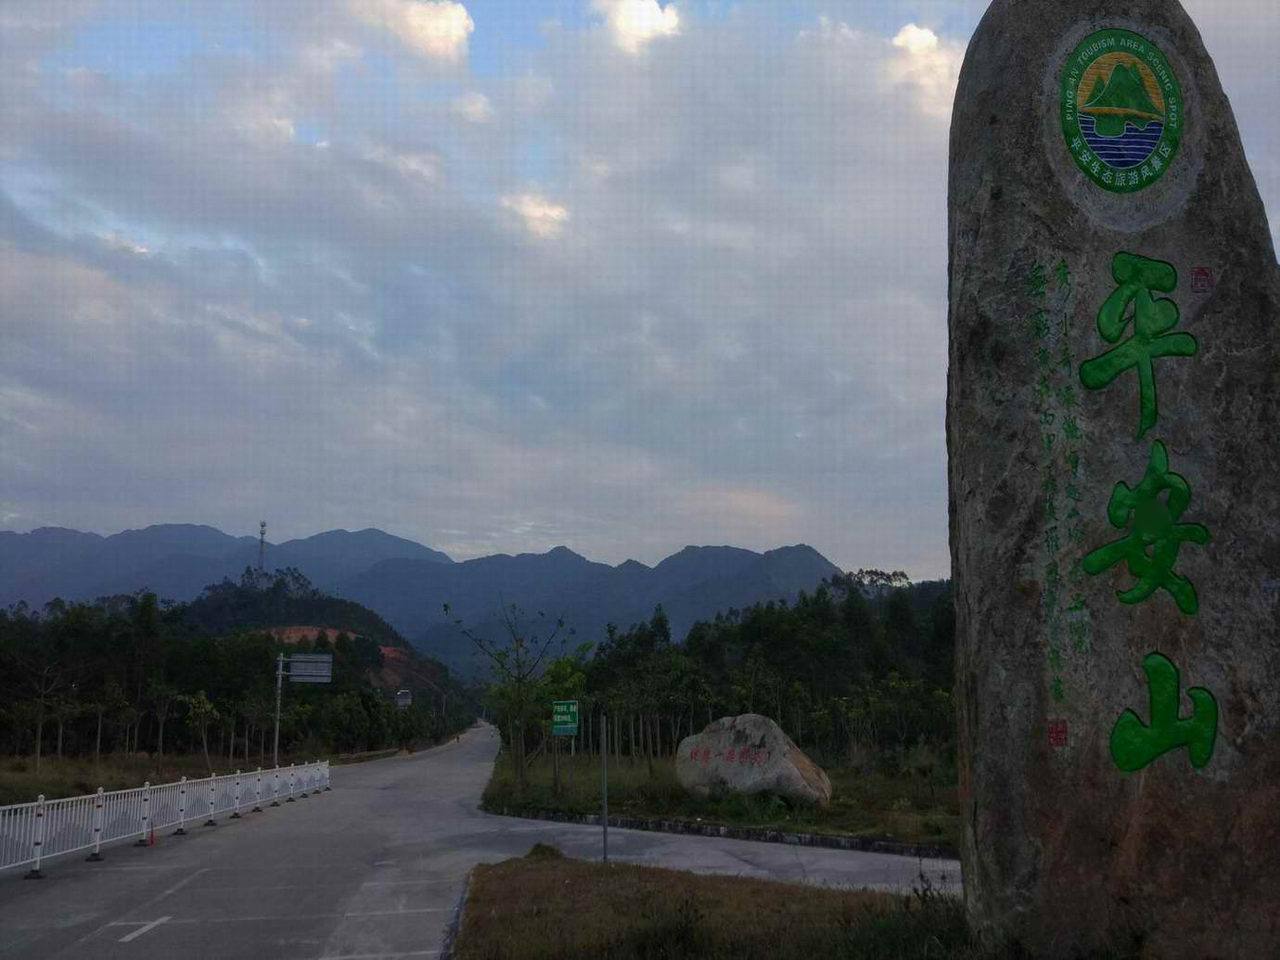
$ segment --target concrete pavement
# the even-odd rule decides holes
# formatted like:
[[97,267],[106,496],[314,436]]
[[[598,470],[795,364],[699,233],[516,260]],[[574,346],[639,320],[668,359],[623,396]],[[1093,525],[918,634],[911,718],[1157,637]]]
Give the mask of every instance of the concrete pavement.
[[[334,791],[211,828],[190,828],[186,837],[159,836],[155,847],[116,846],[105,849],[106,862],[90,865],[77,854],[46,861],[44,881],[23,881],[19,870],[0,872],[0,958],[117,958],[247,958],[382,960],[436,956],[467,872],[476,864],[524,854],[536,841],[553,844],[572,857],[599,858],[600,828],[491,816],[475,809],[499,745],[495,729],[483,725],[432,751],[333,769]],[[936,884],[955,885],[959,879],[958,863],[752,842],[610,829],[610,858],[689,870],[843,886],[909,888],[923,870]]]

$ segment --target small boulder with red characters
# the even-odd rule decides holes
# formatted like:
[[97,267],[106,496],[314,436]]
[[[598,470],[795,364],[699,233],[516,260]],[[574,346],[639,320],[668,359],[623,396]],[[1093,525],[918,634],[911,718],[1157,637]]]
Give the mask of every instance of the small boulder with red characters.
[[734,717],[724,717],[709,724],[704,730],[681,741],[676,758],[676,774],[683,788],[695,797],[708,798],[715,795],[773,793],[787,798],[826,806],[831,800],[831,783],[825,772],[794,744],[773,720],[759,714],[746,714]]

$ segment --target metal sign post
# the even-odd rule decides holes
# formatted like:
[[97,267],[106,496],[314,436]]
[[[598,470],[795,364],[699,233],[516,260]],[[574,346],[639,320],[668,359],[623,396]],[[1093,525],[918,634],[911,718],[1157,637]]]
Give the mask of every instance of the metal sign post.
[[608,747],[607,726],[607,715],[602,712],[600,732],[602,771],[602,815],[601,819],[603,831],[603,863],[608,864],[608,791],[607,768]]
[[558,738],[566,736],[573,737],[577,736],[579,715],[578,708],[578,700],[565,700],[563,701],[553,701],[552,736],[552,751],[554,770],[554,793],[558,796],[560,792],[559,757],[560,750]]
[[282,652],[277,658],[276,681],[275,722],[273,745],[273,766],[278,768],[279,764],[278,752],[279,738],[279,732],[281,709],[282,681],[284,665],[284,656]]
[[[279,758],[278,754],[283,678],[287,675],[291,683],[330,683],[332,679],[332,664],[333,658],[331,654],[297,654],[287,657],[282,653],[277,656],[275,726],[273,742],[273,765],[279,768]],[[286,663],[290,668],[286,675],[285,669]]]

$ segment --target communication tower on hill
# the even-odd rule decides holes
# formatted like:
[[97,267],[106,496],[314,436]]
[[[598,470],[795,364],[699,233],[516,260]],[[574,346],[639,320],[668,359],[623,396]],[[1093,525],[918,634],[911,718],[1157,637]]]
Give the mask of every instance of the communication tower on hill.
[[260,539],[259,548],[258,569],[260,573],[264,570],[265,550],[265,536],[268,523],[264,520],[260,522]]

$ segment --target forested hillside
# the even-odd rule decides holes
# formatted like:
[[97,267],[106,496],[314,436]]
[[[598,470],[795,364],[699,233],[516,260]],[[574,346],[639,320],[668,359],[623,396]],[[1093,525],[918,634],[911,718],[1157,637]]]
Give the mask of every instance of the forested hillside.
[[[53,602],[37,612],[21,604],[0,612],[0,748],[17,754],[98,756],[109,752],[198,753],[209,767],[270,764],[275,690],[275,660],[278,652],[331,652],[335,659],[332,685],[285,684],[280,750],[313,754],[370,750],[435,739],[467,725],[473,716],[466,692],[439,663],[418,655],[377,615],[355,603],[323,595],[294,569],[266,575],[247,569],[240,581],[214,584],[190,605],[160,601],[151,593],[106,598],[92,603]],[[282,644],[267,629],[297,624],[326,628],[324,636]],[[393,686],[409,677],[421,685],[410,709],[396,710]]]
[[[683,639],[673,635],[666,613],[659,607],[649,620],[623,629],[609,627],[606,641],[591,652],[587,647],[547,649],[547,665],[522,680],[511,667],[518,659],[513,653],[500,665],[490,693],[491,706],[516,757],[532,756],[547,739],[551,699],[580,699],[584,717],[578,749],[593,750],[598,742],[598,716],[603,709],[611,716],[610,749],[623,756],[646,758],[672,755],[679,740],[719,716],[756,712],[775,718],[792,738],[821,762],[839,767],[949,767],[955,738],[951,695],[954,623],[949,581],[909,584],[903,574],[862,571],[834,576],[793,603],[771,602],[728,611],[694,625]],[[512,649],[517,634],[527,659],[551,632],[531,623],[517,626],[506,639],[490,633],[500,651]]]
[[182,622],[195,629],[212,634],[223,634],[236,631],[259,630],[296,624],[320,625],[373,640],[380,644],[401,647],[409,646],[402,636],[373,611],[353,601],[327,595],[314,587],[306,576],[292,567],[268,575],[247,567],[238,582],[227,579],[207,587],[197,599],[182,607]]

